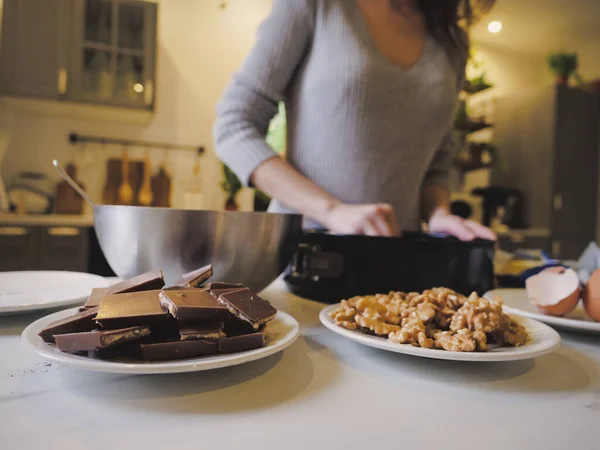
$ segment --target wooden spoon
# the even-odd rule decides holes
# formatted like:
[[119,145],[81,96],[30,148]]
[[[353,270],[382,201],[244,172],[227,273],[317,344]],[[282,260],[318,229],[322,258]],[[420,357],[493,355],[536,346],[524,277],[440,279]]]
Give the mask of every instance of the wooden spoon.
[[129,167],[128,152],[127,147],[123,147],[122,160],[122,182],[119,188],[118,194],[119,202],[124,205],[128,205],[132,204],[134,195],[132,187],[129,181]]
[[144,160],[144,172],[143,183],[138,194],[138,203],[142,206],[148,206],[152,205],[153,199],[153,195],[151,183],[151,163],[149,155],[146,149]]

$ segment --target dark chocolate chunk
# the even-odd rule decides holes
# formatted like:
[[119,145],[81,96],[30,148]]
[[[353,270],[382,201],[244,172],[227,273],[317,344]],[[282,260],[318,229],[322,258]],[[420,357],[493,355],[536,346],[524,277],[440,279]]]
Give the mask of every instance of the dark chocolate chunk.
[[219,352],[222,353],[232,353],[246,351],[264,347],[265,343],[265,338],[262,332],[255,333],[231,337],[226,337],[219,340],[218,344]]
[[51,343],[55,341],[54,336],[59,334],[72,333],[91,331],[96,327],[95,318],[99,310],[98,306],[78,313],[50,324],[38,334],[45,341],[43,342]]
[[162,270],[153,270],[124,281],[118,283],[109,287],[105,295],[110,295],[126,293],[161,289],[165,285]]
[[205,339],[216,340],[225,337],[223,330],[223,321],[193,321],[191,322],[180,322],[179,325],[180,326],[179,331],[181,340]]
[[245,286],[241,284],[222,282],[212,282],[202,287],[211,290],[236,289],[244,288]]
[[101,302],[96,320],[103,328],[123,328],[141,325],[151,325],[163,322],[170,318],[168,311],[161,306],[159,299],[159,290],[146,291],[112,295],[105,295]]
[[181,276],[174,284],[174,286],[191,287],[195,288],[200,286],[206,282],[213,274],[212,265],[208,265],[206,266],[187,273]]
[[245,321],[243,321],[232,315],[228,314],[224,320],[224,326],[223,330],[226,336],[229,337],[242,335],[255,333],[257,331],[252,325]]
[[263,299],[246,288],[230,292],[219,295],[218,301],[226,306],[229,311],[238,318],[251,324],[255,330],[263,324],[271,320],[275,317],[277,310],[267,301]]
[[183,341],[179,341],[150,344],[140,344],[140,355],[142,359],[149,361],[163,361],[190,358],[215,354],[218,353],[218,345],[216,341],[198,340],[187,340]]
[[62,334],[54,336],[57,348],[64,352],[77,352],[86,351],[113,346],[129,341],[135,340],[150,335],[150,328],[147,326],[139,326],[117,330],[96,330],[88,332]]
[[160,304],[169,311],[171,315],[179,320],[202,320],[213,319],[221,317],[226,313],[227,308],[216,300],[208,291],[200,289],[186,289],[182,290],[162,290],[159,295]]
[[[140,360],[140,341],[136,340],[134,341],[128,341],[119,345],[91,350],[87,353],[88,357],[100,359],[122,361],[129,362],[133,360],[133,362]],[[142,338],[144,341],[146,338]]]
[[108,288],[94,288],[91,293],[85,305],[84,306],[85,309],[99,306],[102,299],[108,290]]

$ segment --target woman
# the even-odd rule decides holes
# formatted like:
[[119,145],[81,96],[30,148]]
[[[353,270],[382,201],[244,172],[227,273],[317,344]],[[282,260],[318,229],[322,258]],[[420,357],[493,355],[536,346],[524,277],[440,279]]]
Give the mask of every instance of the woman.
[[[274,0],[272,13],[260,28],[257,42],[243,66],[228,87],[219,106],[215,132],[216,150],[220,158],[247,184],[256,186],[274,199],[270,208],[271,212],[301,212],[308,220],[306,226],[325,228],[335,233],[392,236],[403,230],[418,230],[422,219],[429,223],[429,231],[454,235],[463,240],[478,238],[494,239],[493,233],[485,227],[449,214],[447,182],[452,149],[451,133],[457,96],[462,82],[468,47],[466,36],[458,27],[460,0]],[[287,161],[278,157],[265,142],[265,134],[281,100],[286,104],[288,134]]]

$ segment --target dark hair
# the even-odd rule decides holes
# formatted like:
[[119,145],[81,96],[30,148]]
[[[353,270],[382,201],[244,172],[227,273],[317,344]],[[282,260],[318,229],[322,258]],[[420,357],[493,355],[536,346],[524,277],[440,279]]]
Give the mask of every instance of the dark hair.
[[418,0],[417,4],[424,17],[426,26],[429,32],[445,49],[449,57],[458,70],[463,72],[469,56],[469,41],[467,31],[472,22],[473,17],[473,13],[470,0]]

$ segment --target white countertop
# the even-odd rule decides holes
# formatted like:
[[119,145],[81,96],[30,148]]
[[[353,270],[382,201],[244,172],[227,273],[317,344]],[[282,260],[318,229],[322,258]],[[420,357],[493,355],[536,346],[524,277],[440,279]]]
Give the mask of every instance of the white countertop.
[[532,361],[486,364],[428,360],[380,351],[349,342],[320,326],[317,315],[323,305],[294,297],[279,280],[263,294],[279,308],[295,316],[302,325],[302,336],[287,350],[264,360],[213,372],[156,376],[118,376],[81,372],[45,362],[20,346],[20,334],[26,325],[44,314],[22,317],[0,317],[0,447],[4,449],[107,449],[215,449],[280,450],[333,449],[468,449],[473,448],[498,449],[591,450],[600,448],[600,337],[562,333],[563,345],[559,351]]
[[80,215],[63,215],[51,214],[47,215],[35,214],[29,214],[21,215],[5,213],[0,213],[0,226],[47,226],[62,227],[66,226],[77,227],[89,227],[93,226],[94,219],[92,214]]

